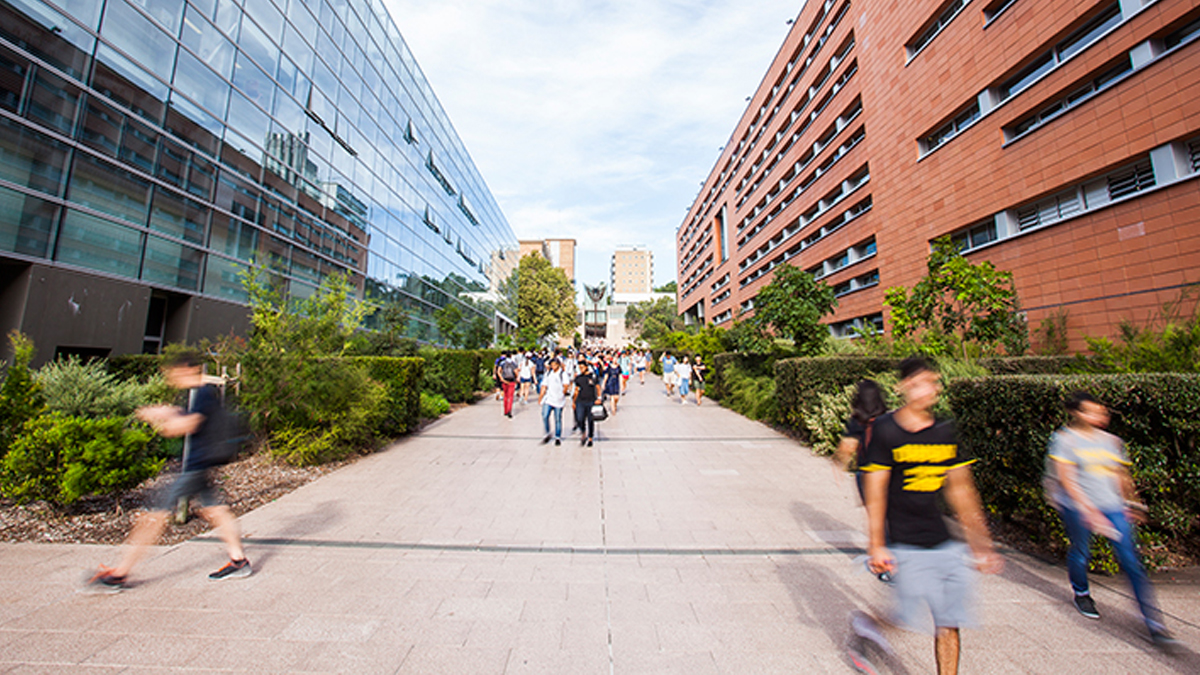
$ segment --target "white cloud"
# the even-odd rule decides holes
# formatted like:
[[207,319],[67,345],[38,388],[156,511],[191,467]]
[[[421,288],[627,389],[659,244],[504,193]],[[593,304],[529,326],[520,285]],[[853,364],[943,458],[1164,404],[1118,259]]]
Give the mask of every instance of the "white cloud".
[[578,240],[577,275],[581,283],[607,280],[611,251],[619,244],[646,244],[655,252],[656,284],[675,278],[674,233],[741,114],[787,32],[786,20],[795,16],[803,2],[788,0],[684,2],[680,0],[531,0],[385,0],[395,21],[519,238],[573,237]]

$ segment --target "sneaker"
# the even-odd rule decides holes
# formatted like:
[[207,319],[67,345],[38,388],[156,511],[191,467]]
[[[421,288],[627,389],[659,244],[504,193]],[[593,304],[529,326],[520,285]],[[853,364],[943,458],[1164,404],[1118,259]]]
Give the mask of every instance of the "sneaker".
[[586,446],[589,447],[593,447],[593,441],[592,439],[588,439],[586,443]]
[[561,439],[556,438],[554,442],[555,446],[561,446]]
[[84,584],[84,591],[94,593],[117,593],[127,589],[126,577],[113,575],[113,569],[103,566],[99,566],[96,572],[87,579]]
[[1150,631],[1150,637],[1155,646],[1164,651],[1170,652],[1179,646],[1179,642],[1174,638],[1163,628],[1152,628]]
[[232,560],[218,570],[208,575],[209,580],[219,580],[248,577],[252,574],[252,569],[248,559],[243,559],[239,561]]
[[1099,619],[1100,615],[1097,610],[1093,600],[1089,594],[1076,594],[1074,597],[1074,604],[1077,610],[1084,616],[1093,619]]
[[551,438],[551,434],[546,434],[543,438],[540,443],[543,445],[547,444]]

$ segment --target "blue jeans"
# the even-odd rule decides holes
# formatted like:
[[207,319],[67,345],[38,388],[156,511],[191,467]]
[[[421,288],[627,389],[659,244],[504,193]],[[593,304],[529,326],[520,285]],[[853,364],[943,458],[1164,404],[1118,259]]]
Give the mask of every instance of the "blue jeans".
[[689,378],[680,378],[679,385],[679,392],[681,396],[685,398],[689,392],[689,385],[690,383]]
[[[1120,535],[1120,541],[1109,540],[1120,567],[1128,578],[1145,622],[1150,629],[1162,629],[1161,616],[1154,602],[1152,588],[1138,555],[1135,544],[1135,533],[1123,510],[1101,512]],[[1081,513],[1066,506],[1058,506],[1070,541],[1070,547],[1067,557],[1069,579],[1073,590],[1077,594],[1089,593],[1089,586],[1087,573],[1091,553],[1090,549],[1093,534],[1088,528]]]
[[546,435],[550,435],[550,418],[553,413],[555,425],[555,439],[561,439],[562,433],[562,413],[563,409],[560,407],[554,407],[547,404],[543,404],[542,409],[542,418],[544,429]]

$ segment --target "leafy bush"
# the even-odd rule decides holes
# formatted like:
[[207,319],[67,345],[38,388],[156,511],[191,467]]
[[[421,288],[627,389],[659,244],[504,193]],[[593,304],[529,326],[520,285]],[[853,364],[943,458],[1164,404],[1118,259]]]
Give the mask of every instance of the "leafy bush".
[[430,347],[420,349],[420,357],[425,359],[424,390],[434,394],[440,395],[450,402],[463,402],[471,400],[477,390],[480,365],[480,356],[478,352],[466,350],[441,350]]
[[129,426],[123,418],[91,419],[67,416],[56,413],[29,420],[14,440],[0,470],[0,487],[5,495],[20,503],[41,499],[59,505],[70,504],[85,496],[112,493],[132,487],[161,471],[165,460],[153,457],[150,451],[151,433],[143,425]]
[[[851,414],[852,401],[857,390],[857,382],[833,392],[825,393],[818,393],[816,401],[804,416],[803,420],[807,431],[811,449],[819,455],[832,455],[840,442]],[[893,409],[899,405],[900,397],[894,390],[899,379],[893,372],[876,373],[868,378],[879,382],[887,396],[888,409]]]
[[170,402],[176,398],[176,393],[159,374],[154,374],[142,384],[132,379],[123,380],[111,374],[103,363],[95,361],[83,362],[76,355],[44,365],[35,376],[42,389],[48,410],[70,416],[95,418],[128,416],[143,405]]
[[850,385],[875,374],[894,370],[899,360],[894,359],[867,357],[818,357],[785,359],[775,362],[776,396],[780,421],[806,435],[805,412],[816,408],[819,404],[819,395],[835,393]]
[[1040,374],[1063,374],[1097,372],[1101,369],[1102,365],[1087,357],[1079,355],[1077,356],[1036,356],[987,358],[979,359],[978,363],[994,375]]
[[741,369],[744,374],[756,377],[767,375],[773,376],[775,362],[777,358],[775,354],[757,353],[727,352],[715,356],[708,362],[709,366],[705,394],[711,398],[719,400],[725,396],[725,371],[734,364]]
[[32,340],[15,330],[8,335],[13,354],[13,363],[6,369],[3,383],[0,387],[0,458],[4,455],[26,421],[41,413],[44,408],[44,399],[40,386],[34,378],[29,368],[34,354],[34,346]]
[[109,374],[119,380],[130,380],[143,383],[147,382],[161,373],[162,357],[158,355],[138,354],[111,356],[104,361],[104,366]]
[[450,404],[445,398],[440,395],[422,391],[420,395],[420,414],[422,418],[429,419],[436,419],[450,411]]
[[752,375],[735,362],[727,365],[722,375],[723,394],[721,404],[751,419],[772,423],[778,421],[778,410],[776,402],[776,381],[772,375]]
[[1192,293],[1185,290],[1178,300],[1166,303],[1157,314],[1144,326],[1135,325],[1131,320],[1124,320],[1119,323],[1117,342],[1106,338],[1087,337],[1086,340],[1097,361],[1109,372],[1175,372],[1200,373],[1200,303],[1196,303],[1190,315],[1185,315],[1181,310],[1182,305],[1192,300]]
[[385,414],[378,433],[385,437],[393,437],[401,435],[415,428],[420,414],[420,395],[423,379],[424,360],[419,358],[365,357],[349,357],[355,362],[366,368],[368,375],[375,381],[383,384],[386,388]]
[[985,506],[992,517],[1015,528],[1033,541],[1059,548],[1065,545],[1058,516],[1044,499],[1041,481],[1049,435],[1067,421],[1062,402],[1069,391],[1087,390],[1110,407],[1113,414],[1109,430],[1126,441],[1133,465],[1131,472],[1139,493],[1149,508],[1149,523],[1143,529],[1148,536],[1175,542],[1194,551],[1200,550],[1200,453],[1196,452],[1200,431],[1200,376],[1175,374],[1137,375],[1003,376],[961,380],[951,383],[946,391],[957,420],[961,442],[979,459],[974,473]]

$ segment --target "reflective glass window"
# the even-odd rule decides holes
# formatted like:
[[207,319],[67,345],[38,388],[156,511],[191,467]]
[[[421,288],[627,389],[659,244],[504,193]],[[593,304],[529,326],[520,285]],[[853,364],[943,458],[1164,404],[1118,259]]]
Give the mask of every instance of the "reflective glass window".
[[142,251],[143,234],[133,229],[87,214],[68,208],[62,224],[57,241],[55,259],[61,262],[137,279]]
[[6,188],[0,187],[0,250],[41,257],[45,257],[48,253],[49,245],[58,211],[58,206],[50,202]]
[[150,220],[150,228],[163,233],[198,244],[204,243],[210,209],[200,203],[179,195],[169,190],[160,187],[155,190]]
[[54,195],[60,195],[64,181],[64,171],[68,150],[67,146],[50,137],[28,128],[23,124],[0,116],[0,178],[30,188]]
[[116,108],[106,103],[99,96],[88,96],[84,115],[80,125],[79,139],[87,146],[111,156],[116,156],[122,128],[124,124],[125,115]]
[[[93,87],[117,101],[123,103],[133,100],[137,101],[135,112],[141,111],[154,117],[147,118],[156,123],[161,122],[163,103],[167,98],[169,90],[167,86],[131,61],[106,45],[101,45],[97,50],[97,58],[101,63],[97,64],[93,78]],[[139,105],[145,101],[150,105]]]
[[[81,77],[86,71],[95,40],[91,34],[53,9],[35,0],[9,0],[4,4],[0,4],[0,34],[39,57],[74,77]],[[83,19],[90,20],[90,26],[95,27],[95,15],[99,10],[99,3],[93,3],[92,8],[81,8],[79,16]]]
[[209,16],[213,21],[215,25],[230,37],[236,40],[239,36],[238,30],[242,14],[241,8],[232,0],[210,0],[212,7]]
[[238,45],[242,52],[249,55],[260,66],[267,71],[274,72],[278,50],[267,37],[265,33],[252,22],[246,21],[243,25]]
[[172,95],[172,103],[167,115],[166,128],[193,147],[212,156],[216,153],[220,138],[223,134],[224,126],[217,118],[202,109],[185,97],[176,93]]
[[231,88],[227,82],[190,54],[186,52],[180,52],[174,82],[176,89],[213,113],[219,115],[225,111],[229,94]]
[[157,177],[179,188],[200,199],[210,199],[215,179],[215,169],[212,162],[170,139],[162,137],[158,160]]
[[322,278],[321,269],[321,260],[318,256],[300,249],[294,249],[292,253],[292,265],[291,272],[293,276],[319,284]]
[[8,49],[0,46],[0,106],[14,113],[18,111],[24,94],[26,74],[32,65],[27,59]]
[[167,285],[189,290],[198,290],[200,285],[200,276],[204,255],[198,250],[188,246],[158,238],[154,236],[148,236],[142,272],[142,279],[149,282]]
[[150,185],[148,181],[114,165],[84,153],[77,153],[71,177],[68,199],[135,224],[145,225]]
[[208,247],[216,251],[244,260],[252,260],[257,258],[259,233],[258,229],[248,223],[244,223],[238,219],[216,214],[212,220],[212,233],[208,240]]
[[[258,148],[264,144],[270,129],[270,119],[268,115],[252,103],[243,95],[235,91],[231,96],[229,111],[226,122],[229,128],[238,132]],[[246,147],[240,147],[241,152],[257,154]],[[226,141],[231,140],[227,134]]]
[[133,4],[139,7],[147,14],[164,26],[170,34],[177,36],[184,5],[184,0],[127,0]]
[[80,89],[44,68],[37,68],[27,107],[27,116],[35,122],[66,135],[72,135],[80,97]]
[[173,39],[148,20],[139,12],[121,0],[114,0],[107,3],[101,31],[101,35],[113,45],[138,62],[147,70],[154,73],[164,80],[169,82],[177,45]]
[[154,173],[155,158],[159,134],[148,127],[131,119],[127,119],[122,135],[121,144],[119,150],[119,158],[128,164],[148,174]]
[[311,44],[315,42],[318,31],[318,25],[316,20],[310,12],[306,9],[302,3],[297,2],[293,2],[288,12],[288,16],[291,22],[303,37]]
[[226,78],[231,77],[236,49],[231,41],[224,37],[198,10],[189,7],[181,33],[181,42],[217,73]]
[[241,277],[247,267],[216,255],[207,255],[206,270],[204,278],[204,292],[208,294],[239,302],[246,302],[248,298]]
[[255,103],[264,110],[270,110],[272,106],[273,95],[276,87],[273,81],[260,69],[243,54],[238,55],[233,82],[249,100]]
[[257,23],[270,38],[277,41],[281,39],[284,22],[283,17],[270,0],[244,0],[244,12]]

